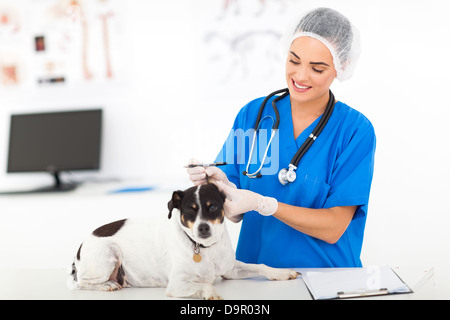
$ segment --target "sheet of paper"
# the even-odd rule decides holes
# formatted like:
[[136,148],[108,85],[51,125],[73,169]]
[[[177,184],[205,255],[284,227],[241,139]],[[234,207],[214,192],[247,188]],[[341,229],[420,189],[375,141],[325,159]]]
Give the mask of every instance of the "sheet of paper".
[[411,292],[410,288],[394,273],[390,267],[380,267],[357,268],[348,270],[341,270],[337,269],[324,272],[306,272],[302,278],[315,299],[330,299],[338,297],[338,292],[351,293],[357,292],[361,293],[378,290],[385,288],[391,293],[396,293]]

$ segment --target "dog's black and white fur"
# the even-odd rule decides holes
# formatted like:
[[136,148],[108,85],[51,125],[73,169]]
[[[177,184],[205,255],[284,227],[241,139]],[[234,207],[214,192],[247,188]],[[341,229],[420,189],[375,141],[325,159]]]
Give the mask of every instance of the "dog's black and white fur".
[[[72,283],[74,288],[111,291],[127,287],[167,287],[165,295],[173,297],[187,297],[209,299],[222,299],[213,286],[215,279],[221,276],[226,279],[239,279],[260,276],[273,280],[285,280],[297,278],[298,273],[292,270],[271,268],[262,264],[246,264],[236,260],[224,221],[224,213],[223,206],[225,197],[213,183],[190,188],[184,191],[175,191],[168,205],[170,215],[158,219],[146,218],[125,219],[105,225],[95,230],[82,244],[77,253],[72,266]],[[200,262],[193,261],[197,251],[201,258]]]

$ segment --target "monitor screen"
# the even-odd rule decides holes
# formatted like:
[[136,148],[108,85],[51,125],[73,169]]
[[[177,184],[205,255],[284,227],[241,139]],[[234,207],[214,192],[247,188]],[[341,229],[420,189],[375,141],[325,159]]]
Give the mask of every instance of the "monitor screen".
[[9,148],[7,172],[35,172],[46,171],[55,172],[77,170],[95,170],[100,168],[100,157],[102,114],[102,109],[29,114],[17,114],[11,116]]

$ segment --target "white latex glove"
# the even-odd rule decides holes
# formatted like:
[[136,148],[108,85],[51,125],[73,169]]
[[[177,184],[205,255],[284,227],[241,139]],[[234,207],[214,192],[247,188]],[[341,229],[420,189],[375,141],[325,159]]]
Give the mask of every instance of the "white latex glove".
[[242,219],[242,214],[253,210],[265,216],[269,216],[274,214],[278,208],[278,202],[275,198],[263,196],[254,192],[247,190],[234,188],[227,185],[219,180],[216,184],[221,191],[225,194],[227,198],[224,204],[225,216],[236,223]]
[[[208,183],[207,179],[214,183],[220,181],[231,187],[236,188],[236,187],[233,183],[229,181],[226,175],[222,170],[214,166],[209,167],[199,167],[187,168],[187,172],[191,181],[193,182],[195,186]],[[202,162],[195,159],[191,159],[188,164],[197,164]]]

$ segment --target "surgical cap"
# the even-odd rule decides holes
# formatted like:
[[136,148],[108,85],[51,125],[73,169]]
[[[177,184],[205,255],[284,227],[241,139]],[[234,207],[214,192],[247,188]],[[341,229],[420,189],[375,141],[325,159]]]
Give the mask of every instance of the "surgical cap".
[[350,22],[345,16],[334,10],[329,8],[317,8],[307,13],[290,28],[285,38],[284,42],[289,48],[294,40],[300,37],[307,36],[314,38],[322,42],[329,50],[333,58],[333,62],[337,73],[337,78],[341,81],[349,79],[352,75],[356,66],[361,50],[359,32]]

